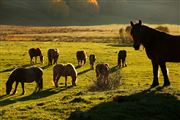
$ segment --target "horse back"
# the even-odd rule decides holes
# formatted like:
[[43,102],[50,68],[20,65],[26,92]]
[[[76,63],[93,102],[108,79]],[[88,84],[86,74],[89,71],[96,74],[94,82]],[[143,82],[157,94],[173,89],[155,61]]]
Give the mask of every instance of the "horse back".
[[42,54],[40,49],[39,48],[35,49],[36,48],[32,48],[30,49],[29,50],[29,55],[32,57],[37,56],[41,56]]
[[84,51],[77,51],[76,56],[78,60],[82,60],[86,59],[86,52]]
[[154,42],[152,46],[152,49],[151,47],[147,48],[146,47],[146,52],[149,58],[151,59],[164,61],[169,62],[180,62],[180,36],[176,36],[161,32],[156,36],[158,36]]
[[42,78],[43,73],[41,68],[37,67],[32,67],[28,68],[25,68],[25,81],[23,81],[29,83],[39,79]]

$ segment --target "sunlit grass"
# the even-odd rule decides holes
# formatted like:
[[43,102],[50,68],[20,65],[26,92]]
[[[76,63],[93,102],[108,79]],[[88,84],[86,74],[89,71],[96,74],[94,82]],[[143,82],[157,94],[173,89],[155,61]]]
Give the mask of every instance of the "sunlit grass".
[[[105,119],[112,118],[116,119],[120,116],[125,118],[132,117],[139,118],[134,114],[146,111],[141,111],[141,107],[149,112],[144,114],[144,118],[149,113],[154,114],[154,108],[157,110],[156,106],[160,106],[161,111],[159,114],[163,117],[161,113],[165,113],[166,109],[165,101],[166,101],[166,95],[169,102],[175,107],[169,106],[170,110],[174,109],[173,113],[180,114],[176,111],[179,107],[180,93],[180,67],[178,63],[168,63],[167,65],[170,72],[170,76],[171,86],[155,92],[159,97],[151,93],[154,89],[148,93],[143,94],[142,91],[149,88],[152,82],[152,68],[150,60],[147,58],[144,50],[136,51],[131,47],[119,47],[114,43],[103,43],[81,42],[11,42],[1,41],[0,44],[0,92],[0,118],[3,119],[65,119],[69,118],[71,113],[77,110],[84,111],[81,113],[96,119],[101,119],[104,115]],[[38,47],[42,50],[45,60],[43,64],[36,64],[36,66],[40,66],[42,67],[47,65],[47,50],[50,48],[59,48],[60,52],[58,63],[71,63],[77,66],[76,53],[77,50],[85,50],[88,56],[93,52],[97,58],[96,64],[104,62],[109,64],[111,69],[117,65],[117,55],[119,50],[123,49],[127,50],[127,67],[120,69],[119,75],[121,76],[120,80],[120,84],[117,88],[110,90],[92,92],[87,89],[92,85],[95,78],[95,73],[93,70],[89,70],[90,67],[88,59],[86,65],[76,70],[79,73],[83,73],[78,75],[77,86],[65,89],[64,84],[64,80],[63,76],[59,81],[59,88],[54,88],[52,81],[52,66],[44,69],[44,86],[43,91],[37,94],[32,94],[35,88],[35,83],[25,84],[25,95],[21,96],[21,85],[18,86],[17,94],[10,96],[3,96],[5,93],[5,84],[7,79],[13,68],[24,66],[28,66],[30,62],[29,60],[28,49],[32,47]],[[124,103],[115,103],[112,101],[114,96],[128,96]],[[163,78],[160,74],[160,86],[163,86]],[[71,86],[71,79],[68,77],[68,86]],[[115,110],[111,114],[107,114],[108,110]],[[172,95],[172,99],[168,98]]]

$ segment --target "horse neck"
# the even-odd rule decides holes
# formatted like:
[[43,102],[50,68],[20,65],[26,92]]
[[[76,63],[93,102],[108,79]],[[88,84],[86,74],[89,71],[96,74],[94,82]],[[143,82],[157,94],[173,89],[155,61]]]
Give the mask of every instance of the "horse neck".
[[143,35],[141,39],[142,39],[142,45],[147,49],[151,48],[154,43],[154,41],[156,41],[158,34],[157,36],[158,32],[157,31],[153,29],[146,26],[142,26],[142,33]]
[[7,83],[11,84],[11,85],[16,81],[14,80],[15,78],[14,74],[11,74],[8,79]]

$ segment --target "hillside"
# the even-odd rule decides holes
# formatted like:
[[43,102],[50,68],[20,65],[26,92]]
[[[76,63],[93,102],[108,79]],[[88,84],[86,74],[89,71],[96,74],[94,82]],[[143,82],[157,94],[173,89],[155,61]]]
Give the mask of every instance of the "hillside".
[[163,23],[176,24],[180,24],[180,0],[151,0],[147,1],[143,0],[109,0],[80,0],[76,1],[72,0],[18,0],[0,0],[0,24],[4,24],[27,25],[87,25],[102,24],[123,23],[127,23],[131,20],[137,19],[141,19],[147,23]]

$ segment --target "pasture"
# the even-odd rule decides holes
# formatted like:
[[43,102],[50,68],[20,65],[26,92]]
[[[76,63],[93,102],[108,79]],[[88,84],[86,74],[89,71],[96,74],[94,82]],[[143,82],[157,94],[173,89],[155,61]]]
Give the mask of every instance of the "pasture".
[[[37,28],[35,27],[28,29],[28,27],[23,27],[9,26],[2,29],[0,31],[5,31],[1,37],[2,41],[0,41],[0,119],[68,119],[72,120],[77,119],[107,120],[114,119],[134,120],[145,119],[151,119],[155,120],[159,119],[163,120],[174,119],[180,119],[180,67],[179,63],[166,63],[169,70],[169,77],[171,84],[171,86],[163,88],[163,78],[161,72],[159,78],[160,86],[149,90],[149,88],[152,82],[152,70],[151,61],[146,56],[144,49],[137,51],[129,44],[121,45],[117,44],[118,32],[118,27],[114,25],[110,26],[102,26],[76,27],[78,26],[64,28],[62,27],[51,29],[47,27]],[[71,87],[71,78],[68,77],[68,87],[64,88],[64,76],[59,81],[59,87],[55,88],[53,84],[52,71],[53,66],[47,66],[48,62],[47,57],[47,50],[50,48],[58,48],[60,53],[58,63],[71,63],[77,67],[76,51],[81,50],[85,50],[88,56],[93,53],[97,58],[96,63],[109,63],[111,70],[110,77],[117,77],[120,81],[120,85],[116,88],[109,90],[90,90],[90,88],[94,82],[95,78],[95,70],[90,70],[89,59],[83,67],[77,69],[78,75],[77,86]],[[43,68],[44,76],[43,74],[44,85],[43,90],[38,93],[33,93],[35,87],[35,83],[25,83],[25,94],[21,96],[21,85],[18,86],[17,92],[15,95],[5,96],[6,87],[5,86],[6,81],[11,72],[14,68],[23,66],[24,67],[31,66],[28,51],[30,47],[39,47],[41,50],[44,57],[44,64],[34,64]],[[123,49],[127,50],[127,67],[120,69],[116,69],[118,51]],[[179,34],[178,29],[170,29],[175,34]],[[179,26],[175,26],[175,28],[179,28]]]

